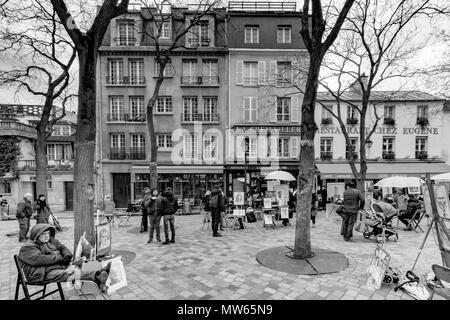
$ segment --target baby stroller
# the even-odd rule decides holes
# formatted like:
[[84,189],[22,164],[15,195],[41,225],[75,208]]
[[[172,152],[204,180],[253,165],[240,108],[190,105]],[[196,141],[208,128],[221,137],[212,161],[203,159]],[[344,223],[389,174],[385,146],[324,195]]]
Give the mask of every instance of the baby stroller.
[[393,229],[392,224],[392,219],[398,215],[398,213],[394,213],[389,215],[384,213],[381,207],[377,203],[372,203],[370,212],[365,210],[366,215],[366,219],[365,224],[367,227],[363,233],[364,239],[369,239],[372,235],[376,236],[377,242],[380,243],[384,242],[383,236],[383,232],[386,239],[392,237],[395,242],[399,239],[398,233]]

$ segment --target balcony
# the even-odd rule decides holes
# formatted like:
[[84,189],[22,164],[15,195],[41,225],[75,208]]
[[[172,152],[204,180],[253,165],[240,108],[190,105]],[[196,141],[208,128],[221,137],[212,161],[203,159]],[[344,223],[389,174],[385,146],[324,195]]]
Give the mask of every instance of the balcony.
[[110,153],[108,153],[108,159],[111,160],[123,160],[130,159],[130,154],[125,151],[125,148],[111,148],[110,151]]
[[296,11],[296,2],[292,1],[272,1],[268,2],[256,1],[228,1],[228,11],[245,11],[256,12],[260,11],[281,12],[289,12]]
[[356,125],[358,123],[358,119],[356,118],[347,118],[347,124],[350,125]]
[[391,160],[395,159],[395,153],[391,151],[384,151],[382,154],[382,159]]
[[202,47],[209,47],[210,45],[211,39],[207,37],[200,37],[202,38],[196,37],[195,37],[187,39],[189,40],[189,44],[191,48]]
[[325,125],[329,125],[332,124],[332,119],[330,118],[322,118],[321,123],[321,124]]
[[384,124],[387,125],[395,125],[395,119],[391,117],[385,117],[384,120]]
[[204,123],[214,123],[219,122],[219,114],[204,113],[204,114],[199,113],[193,114],[189,113],[185,113],[181,115],[181,122],[189,122],[200,121]]
[[137,39],[133,37],[116,37],[112,40],[114,40],[116,45],[119,46],[133,46],[137,43],[136,42]]
[[332,152],[321,152],[320,156],[321,160],[325,160],[329,161],[332,160]]
[[139,114],[119,113],[108,113],[107,116],[107,121],[110,122],[136,122],[145,123],[146,121],[146,114]]
[[219,77],[217,76],[181,76],[181,85],[184,86],[218,86],[219,84]]
[[23,137],[31,139],[36,139],[37,133],[36,128],[33,126],[14,121],[7,120],[5,121],[0,121],[0,136],[16,136]]
[[427,151],[416,151],[415,154],[415,158],[420,160],[424,160],[428,159],[428,155]]
[[134,147],[130,148],[130,159],[133,160],[146,160],[146,152],[145,148],[141,148]]
[[145,76],[129,76],[113,77],[107,76],[106,79],[106,85],[111,86],[145,86],[146,82]]
[[418,125],[425,126],[429,124],[429,121],[427,117],[417,117],[417,121],[416,124]]
[[[55,160],[49,159],[47,163],[47,166],[48,170],[55,171],[70,171],[73,169],[74,163],[74,159],[59,160]],[[36,161],[34,160],[19,160],[18,162],[18,166],[19,170],[24,171],[35,171],[36,169]]]

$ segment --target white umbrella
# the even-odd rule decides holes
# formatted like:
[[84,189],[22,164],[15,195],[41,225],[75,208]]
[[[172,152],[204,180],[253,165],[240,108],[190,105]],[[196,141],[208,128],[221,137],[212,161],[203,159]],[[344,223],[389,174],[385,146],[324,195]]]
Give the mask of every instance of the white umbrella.
[[417,177],[392,176],[392,177],[385,178],[377,182],[374,186],[381,187],[388,187],[392,188],[395,187],[399,188],[414,187],[420,187],[424,182],[423,180]]
[[265,180],[277,180],[290,181],[294,181],[296,180],[294,176],[288,172],[284,171],[274,171],[270,173],[265,177]]
[[434,180],[438,182],[450,182],[450,173],[445,173],[441,174],[435,175],[431,177],[431,180]]

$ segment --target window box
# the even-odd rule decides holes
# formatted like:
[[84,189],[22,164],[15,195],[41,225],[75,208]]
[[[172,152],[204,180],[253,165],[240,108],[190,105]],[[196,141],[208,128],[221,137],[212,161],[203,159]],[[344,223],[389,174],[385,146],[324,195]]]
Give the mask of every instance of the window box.
[[425,126],[429,124],[428,118],[422,117],[418,117],[417,120],[417,124],[423,126]]
[[389,118],[384,118],[384,124],[387,125],[395,125],[395,119],[393,118],[387,117]]
[[332,124],[332,119],[330,118],[322,118],[321,124],[322,123],[323,125],[327,125]]
[[358,123],[358,119],[356,118],[347,118],[347,124],[352,125],[356,125]]
[[393,152],[384,152],[383,151],[382,158],[387,160],[391,160],[395,159],[395,153]]
[[346,158],[347,160],[351,160],[355,161],[358,159],[358,155],[357,153],[353,153],[351,156],[347,151]]
[[325,153],[321,153],[321,159],[324,160],[331,160],[332,158],[332,154],[331,152],[327,152]]
[[416,156],[415,154],[416,159],[423,160],[427,159],[428,157],[428,153],[425,151],[419,151],[421,152],[416,152]]

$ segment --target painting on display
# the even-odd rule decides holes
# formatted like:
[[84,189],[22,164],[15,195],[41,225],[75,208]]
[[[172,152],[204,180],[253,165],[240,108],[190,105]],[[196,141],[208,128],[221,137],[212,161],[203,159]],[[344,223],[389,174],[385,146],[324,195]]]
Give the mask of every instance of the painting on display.
[[289,208],[287,207],[283,207],[279,209],[281,210],[280,211],[281,219],[289,219]]
[[272,225],[273,223],[272,215],[270,214],[264,214],[264,224],[267,225]]
[[96,254],[97,256],[101,256],[105,255],[109,253],[111,249],[111,227],[110,223],[104,223],[96,226],[96,239],[97,247],[96,245],[97,250]]
[[233,215],[238,217],[242,217],[245,216],[245,209],[233,209]]
[[386,270],[389,265],[391,258],[388,252],[383,249],[379,244],[376,248],[367,271],[369,275],[368,282],[367,280],[367,285],[375,289],[379,289],[380,288],[386,272]]
[[434,191],[437,209],[439,216],[445,219],[450,219],[450,211],[447,193],[444,185],[435,185],[434,187]]
[[275,193],[276,197],[276,201],[281,205],[282,205],[284,199],[289,196],[289,185],[285,184],[281,185],[276,186],[276,190]]
[[408,187],[408,194],[420,194],[420,187],[419,187],[413,186],[415,187]]
[[244,192],[234,192],[233,195],[233,204],[236,205],[244,205]]
[[275,191],[277,186],[279,185],[279,182],[275,180],[268,180],[267,183],[267,191]]
[[264,209],[272,209],[272,199],[270,198],[264,198],[263,202],[264,206]]
[[102,261],[102,267],[106,267],[109,262],[111,262],[111,267],[108,278],[106,282],[108,289],[107,293],[110,294],[114,292],[123,287],[127,286],[127,280],[126,275],[121,256],[118,256],[111,259]]

